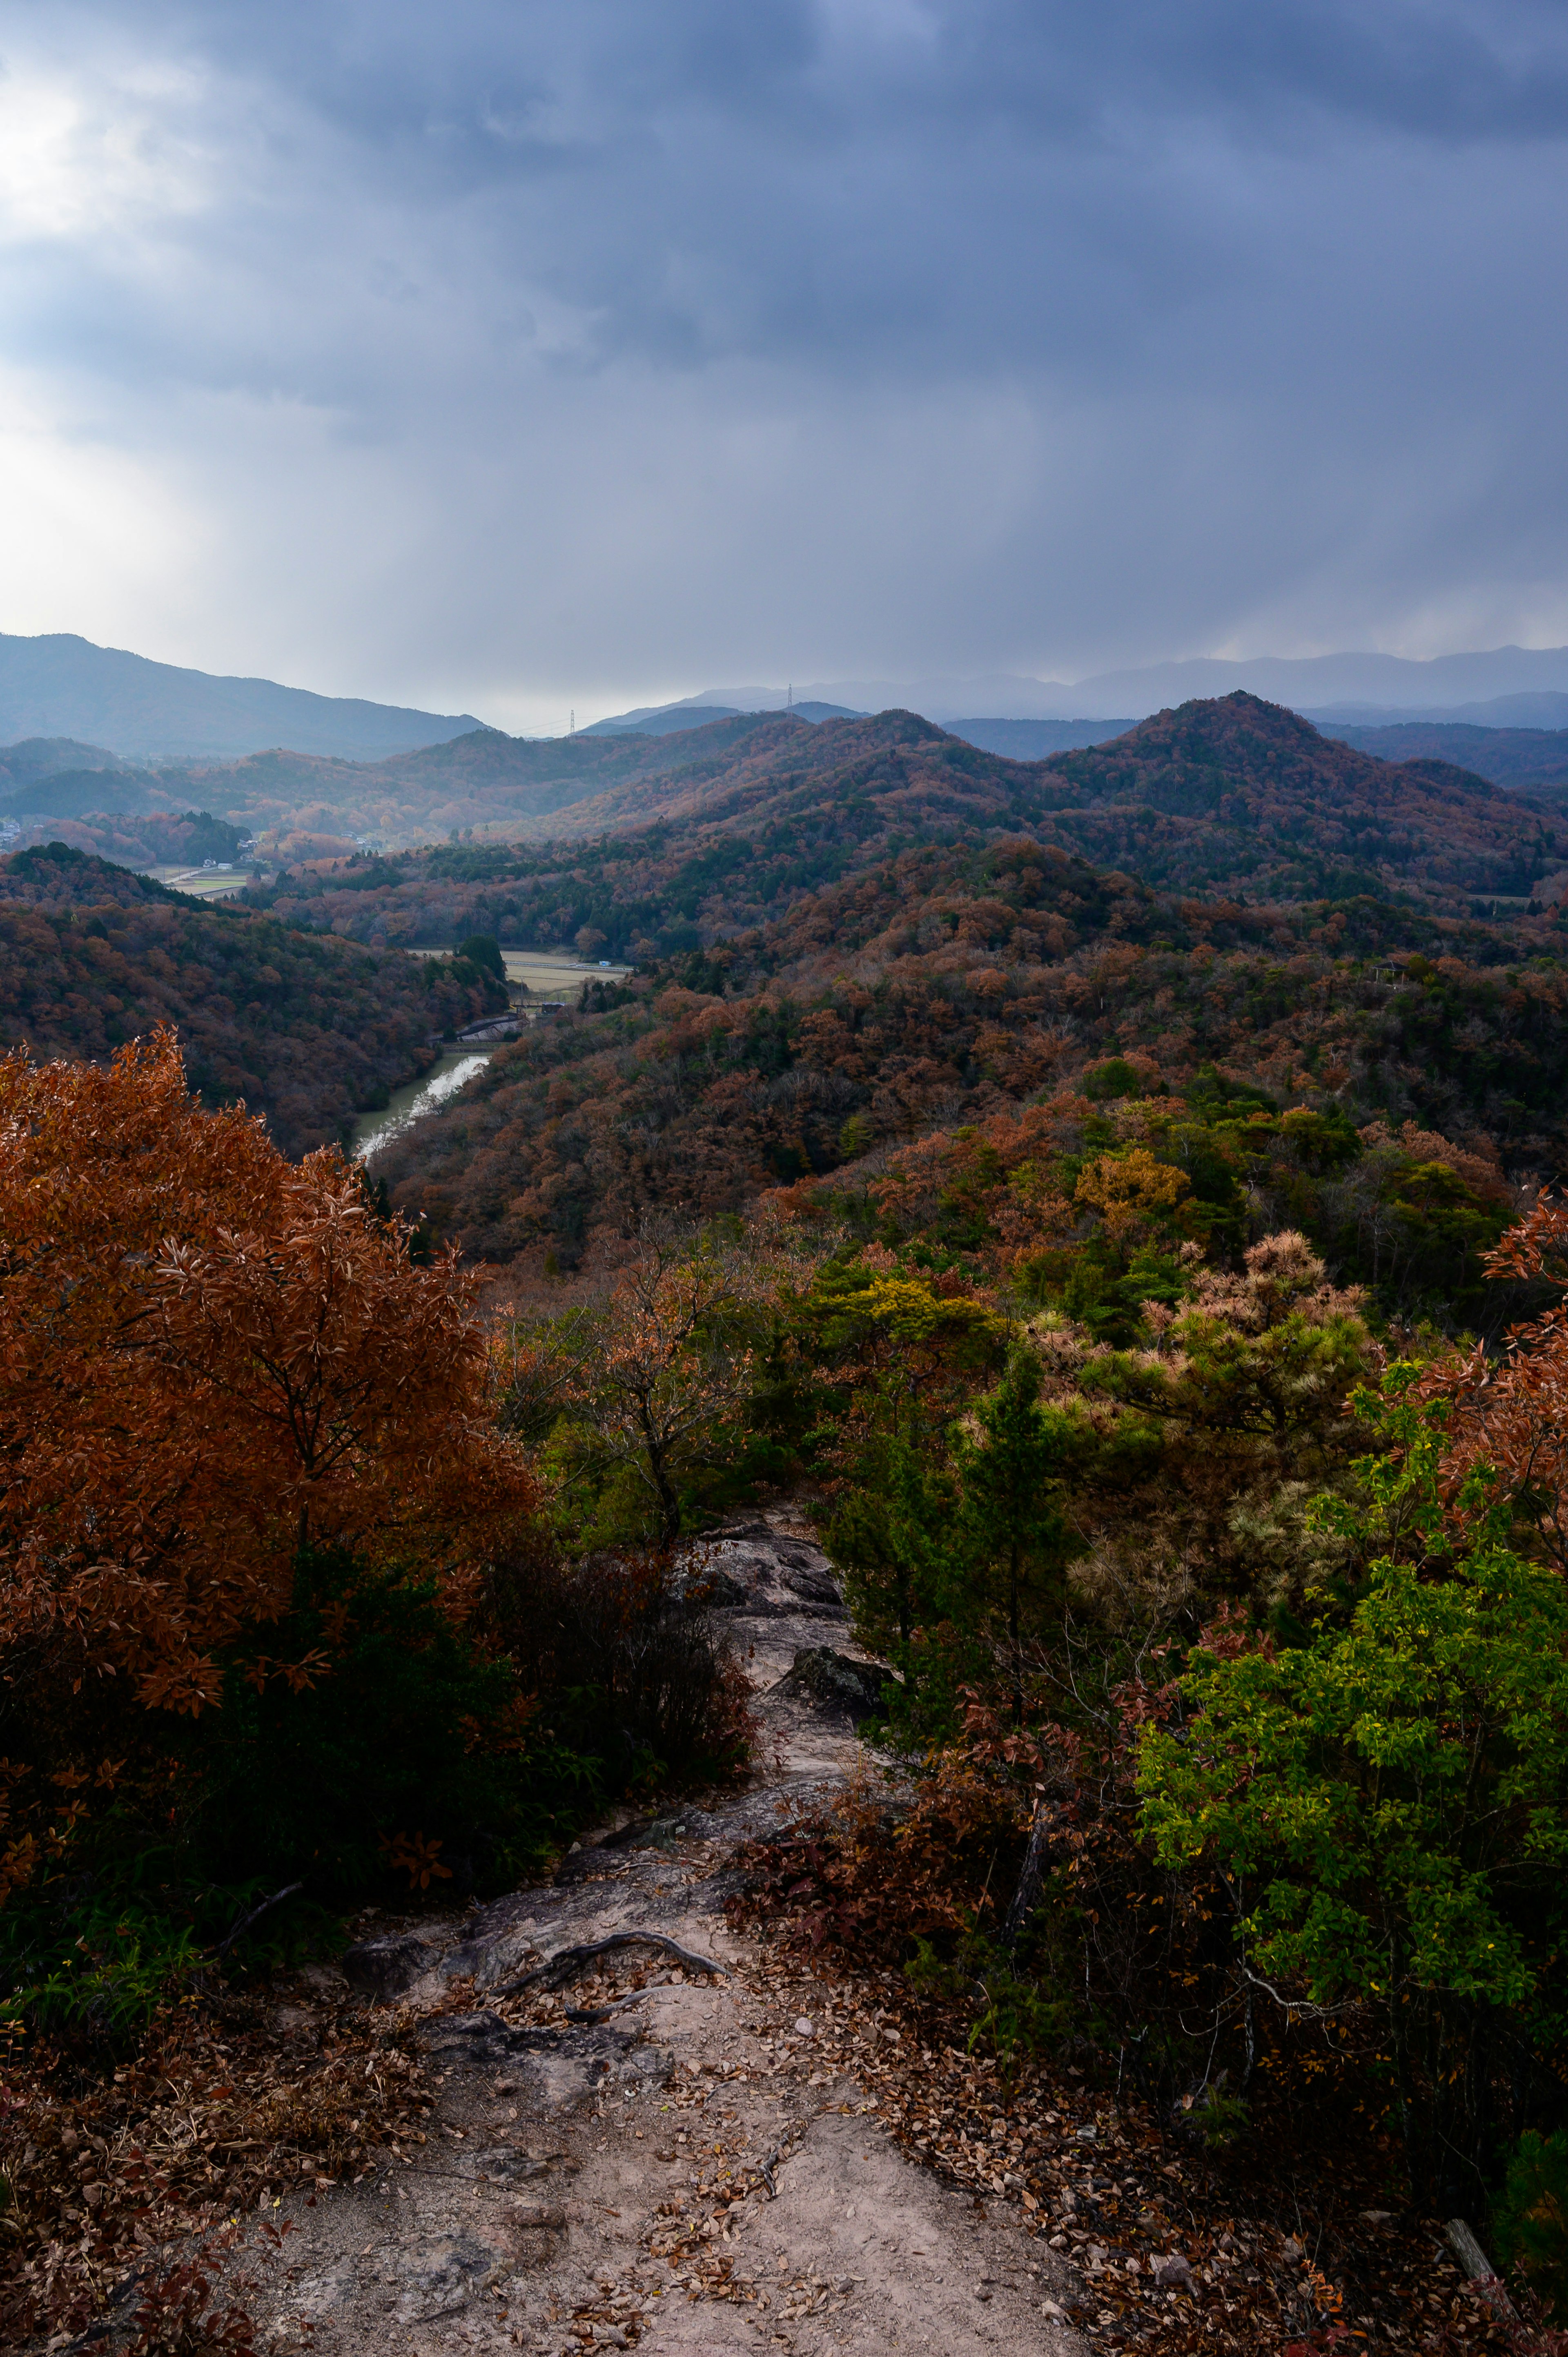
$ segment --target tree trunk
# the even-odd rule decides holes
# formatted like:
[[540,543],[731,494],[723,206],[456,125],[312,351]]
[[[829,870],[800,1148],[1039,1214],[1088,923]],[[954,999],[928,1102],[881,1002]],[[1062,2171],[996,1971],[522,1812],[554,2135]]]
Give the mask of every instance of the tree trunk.
[[1038,1902],[1046,1867],[1055,1830],[1057,1809],[1042,1796],[1036,1800],[1028,1846],[1019,1878],[1003,1926],[1001,1937],[1004,1948],[1015,1949]]
[[679,1536],[681,1521],[679,1501],[671,1481],[667,1465],[667,1448],[657,1434],[650,1395],[644,1394],[636,1398],[637,1419],[640,1426],[650,1482],[660,1504],[660,1538],[665,1544],[671,1544]]
[[1009,1630],[1012,1657],[1012,1707],[1014,1727],[1021,1727],[1023,1720],[1020,1618],[1020,1549],[1015,1542],[1010,1549],[1009,1609]]
[[661,1521],[660,1534],[665,1544],[671,1544],[680,1535],[681,1515],[679,1500],[670,1480],[663,1451],[656,1448],[650,1442],[649,1446],[650,1467],[660,1507]]
[[681,1531],[681,1510],[678,1499],[660,1468],[658,1487],[661,1509],[660,1536],[666,1544],[672,1544],[679,1538]]

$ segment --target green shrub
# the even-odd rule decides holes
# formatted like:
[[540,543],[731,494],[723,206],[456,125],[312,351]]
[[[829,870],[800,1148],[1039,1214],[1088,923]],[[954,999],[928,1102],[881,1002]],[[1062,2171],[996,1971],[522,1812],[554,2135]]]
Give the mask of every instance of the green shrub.
[[581,1749],[564,1738],[557,1718],[527,1697],[514,1663],[493,1654],[443,1610],[433,1581],[362,1565],[342,1553],[306,1553],[297,1566],[291,1614],[266,1631],[267,1656],[248,1648],[229,1662],[222,1706],[175,1726],[132,1767],[109,1810],[81,1823],[50,1871],[0,1908],[0,1991],[6,2009],[45,2026],[116,2042],[140,2026],[172,1988],[215,1966],[215,1953],[250,1910],[289,1882],[303,1888],[225,1952],[230,1964],[281,1963],[340,1937],[339,1914],[372,1896],[392,1902],[431,1889],[458,1895],[501,1889],[537,1871],[607,1789],[587,1713],[577,1727]]
[[297,1686],[284,1671],[244,1659],[231,1664],[222,1710],[195,1725],[191,1763],[202,1789],[196,1843],[214,1878],[302,1877],[312,1896],[329,1905],[351,1905],[397,1874],[387,1859],[399,1840],[439,1845],[438,1878],[460,1892],[499,1889],[540,1864],[564,1826],[600,1789],[595,1763],[564,1752],[526,1707],[513,1664],[487,1655],[442,1609],[434,1580],[364,1567],[345,1555],[310,1553],[298,1567],[293,1616],[268,1638],[270,1663],[306,1663],[318,1647],[334,1654],[329,1674]]
[[1197,2093],[1183,2100],[1182,2109],[1209,2151],[1221,2152],[1232,2144],[1250,2125],[1249,2106],[1241,2098],[1228,2093],[1225,2083],[1229,2074],[1222,2070],[1216,2081],[1205,2084]]
[[1147,1084],[1144,1075],[1122,1057],[1113,1057],[1086,1070],[1080,1077],[1079,1084],[1083,1094],[1094,1102],[1103,1102],[1142,1095]]
[[929,1940],[918,1939],[915,1956],[905,1965],[906,1975],[919,1994],[947,2002],[964,2001],[975,2009],[968,2042],[969,2050],[993,2055],[1005,2078],[1011,2076],[1022,2059],[1057,2051],[1075,2024],[1075,2002],[1023,1972],[1008,1951],[975,1931],[964,1933],[952,1958],[947,1961]]
[[1568,1988],[1563,1964],[1568,1913],[1568,1595],[1560,1573],[1514,1552],[1485,1518],[1448,1552],[1438,1485],[1442,1429],[1435,1417],[1398,1401],[1380,1410],[1396,1449],[1359,1466],[1377,1520],[1326,1501],[1325,1512],[1364,1543],[1391,1530],[1413,1555],[1375,1555],[1353,1590],[1334,1580],[1309,1594],[1315,1618],[1305,1641],[1277,1650],[1235,1620],[1214,1624],[1182,1679],[1187,1723],[1145,1727],[1138,1762],[1144,1830],[1167,1870],[1218,1869],[1241,1899],[1236,1930],[1255,1971],[1315,2004],[1365,2003],[1383,2023],[1414,2185],[1487,2164],[1487,2126],[1449,2059],[1467,2042],[1476,2007],[1494,2007],[1525,2051],[1556,2047]]
[[1548,2316],[1560,2322],[1568,2321],[1568,2130],[1561,2130],[1546,2138],[1534,2132],[1525,2132],[1509,2167],[1505,2190],[1492,2213],[1492,2235],[1498,2265],[1519,2270],[1540,2298]]

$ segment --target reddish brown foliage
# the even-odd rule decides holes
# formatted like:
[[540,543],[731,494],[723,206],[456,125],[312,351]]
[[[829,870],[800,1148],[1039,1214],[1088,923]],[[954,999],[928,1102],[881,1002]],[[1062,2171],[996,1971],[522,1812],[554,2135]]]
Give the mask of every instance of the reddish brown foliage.
[[190,1083],[209,1104],[242,1099],[265,1119],[282,1149],[295,1156],[340,1135],[357,1108],[385,1102],[385,1091],[413,1077],[429,1060],[431,1034],[459,1028],[491,1008],[482,987],[465,987],[446,970],[432,986],[423,963],[402,956],[375,956],[329,935],[308,934],[227,908],[201,908],[107,862],[47,847],[0,862],[0,1048],[27,1044],[36,1057],[66,1055],[107,1063],[117,1046],[166,1022],[179,1027]]
[[[1446,1403],[1450,1415],[1444,1468],[1450,1499],[1458,1506],[1467,1483],[1478,1475],[1521,1508],[1558,1566],[1568,1570],[1568,1301],[1561,1299],[1541,1316],[1509,1328],[1499,1356],[1489,1358],[1480,1344],[1458,1361],[1445,1361],[1425,1379],[1423,1395]],[[1488,1275],[1534,1287],[1568,1286],[1568,1200],[1543,1196],[1520,1222],[1507,1232],[1486,1263]]]
[[[119,1680],[145,1708],[194,1713],[218,1698],[221,1652],[286,1611],[298,1547],[306,1541],[435,1569],[454,1611],[465,1609],[481,1563],[525,1522],[536,1501],[533,1481],[488,1415],[488,1360],[466,1280],[448,1259],[425,1268],[410,1262],[404,1234],[372,1219],[359,1178],[331,1149],[290,1167],[254,1120],[204,1112],[189,1098],[172,1034],[124,1050],[110,1071],[9,1058],[0,1067],[0,1564],[5,1675],[13,1686],[44,1671],[56,1692]],[[61,1763],[57,1782],[113,1781],[113,1761]],[[28,1835],[7,1856],[11,1879],[31,1870],[36,1845]],[[283,1665],[296,1682],[322,1666],[319,1660]]]

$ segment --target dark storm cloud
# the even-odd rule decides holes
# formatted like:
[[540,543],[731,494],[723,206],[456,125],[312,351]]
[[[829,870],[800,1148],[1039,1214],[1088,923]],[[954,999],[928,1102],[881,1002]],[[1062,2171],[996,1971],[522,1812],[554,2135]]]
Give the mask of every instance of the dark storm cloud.
[[804,0],[575,1],[561,6],[228,7],[167,15],[168,32],[242,79],[259,77],[336,136],[338,167],[392,203],[469,207],[478,246],[596,315],[597,357],[632,350],[676,364],[729,354],[951,369],[1032,357],[1093,364],[1097,324],[1120,346],[1125,314],[1149,324],[1219,274],[1283,262],[1275,176],[1322,177],[1292,227],[1353,269],[1400,258],[1402,169],[1423,146],[1461,173],[1466,149],[1556,143],[1568,121],[1568,23],[1560,8],[1296,5],[1227,0],[1197,5],[806,5]]
[[[940,668],[1080,670],[1217,646],[1435,645],[1568,631],[1567,479],[1555,418],[1563,368],[1568,17],[1558,5],[1062,0],[574,0],[568,5],[132,5],[76,10],[0,5],[0,49],[16,88],[69,89],[82,110],[56,217],[18,197],[0,254],[11,363],[58,387],[66,432],[117,445],[221,518],[209,605],[265,648],[313,647],[352,674],[317,683],[406,690],[411,662],[448,698],[694,685],[709,676]],[[328,613],[323,563],[356,582],[351,612]]]

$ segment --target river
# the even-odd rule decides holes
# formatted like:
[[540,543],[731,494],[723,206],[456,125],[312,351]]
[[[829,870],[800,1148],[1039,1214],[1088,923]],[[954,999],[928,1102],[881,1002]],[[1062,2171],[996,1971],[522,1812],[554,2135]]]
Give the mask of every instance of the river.
[[[434,1068],[424,1078],[392,1092],[386,1108],[360,1115],[355,1123],[350,1149],[352,1159],[363,1162],[447,1100],[487,1062],[494,1049],[458,1048],[444,1050]],[[525,1002],[520,1011],[527,1019],[537,1016],[541,1000],[549,1005],[549,994],[560,993],[560,1001],[573,1005],[584,981],[617,982],[632,970],[625,965],[588,964],[564,954],[507,949],[502,953],[510,982],[524,985]],[[422,945],[407,952],[421,957],[449,955],[452,952]]]
[[493,1049],[459,1048],[442,1051],[435,1067],[421,1079],[393,1091],[385,1108],[361,1114],[355,1123],[350,1152],[354,1161],[366,1161],[392,1139],[406,1133],[416,1122],[447,1100],[487,1064]]

